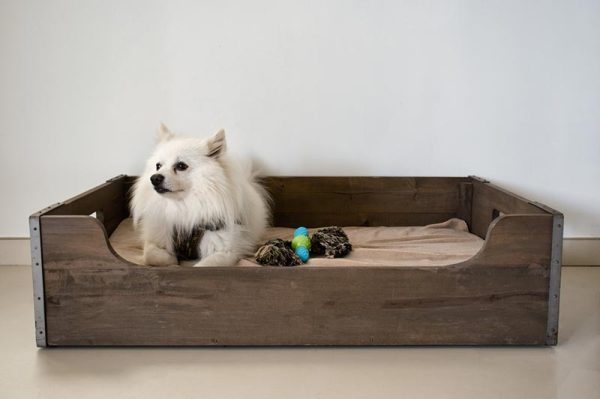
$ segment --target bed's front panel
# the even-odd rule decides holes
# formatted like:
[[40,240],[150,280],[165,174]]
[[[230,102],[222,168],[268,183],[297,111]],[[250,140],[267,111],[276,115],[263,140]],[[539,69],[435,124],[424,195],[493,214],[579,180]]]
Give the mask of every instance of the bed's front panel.
[[55,269],[46,271],[48,345],[352,345],[543,344],[545,340],[547,305],[547,288],[540,270],[520,269],[475,269],[459,272],[450,268],[439,270],[413,269],[324,269],[308,268],[284,269],[251,267],[232,269],[153,269],[130,267],[107,270],[99,263],[91,267]]
[[154,268],[132,265],[116,257],[107,245],[101,225],[93,218],[49,216],[42,219],[47,342],[49,346],[74,345],[352,345],[543,344],[545,340],[548,290],[548,271],[535,257],[524,259],[527,264],[502,267],[491,258],[484,264],[467,264],[444,267],[308,267],[286,268],[258,267],[208,268]]

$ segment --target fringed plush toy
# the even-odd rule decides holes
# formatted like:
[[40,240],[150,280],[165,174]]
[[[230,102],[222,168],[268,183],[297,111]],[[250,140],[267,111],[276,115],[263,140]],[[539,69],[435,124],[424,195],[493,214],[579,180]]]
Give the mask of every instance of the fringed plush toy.
[[324,255],[328,258],[333,258],[344,257],[352,250],[352,246],[345,232],[340,227],[332,226],[333,227],[328,227],[317,230],[313,235],[311,239],[311,254],[318,255]]
[[309,255],[324,255],[328,258],[334,258],[346,256],[352,250],[352,246],[346,234],[340,227],[334,226],[324,228],[317,230],[309,239],[309,233],[307,229],[303,227],[298,228],[294,233],[294,237],[292,241],[288,241],[280,239],[274,239],[270,240],[258,249],[255,256],[258,263],[262,265],[279,266],[296,266],[308,261]]
[[262,265],[283,266],[294,266],[302,264],[301,259],[293,252],[291,245],[291,241],[287,241],[280,239],[272,239],[259,248],[255,255],[256,261]]

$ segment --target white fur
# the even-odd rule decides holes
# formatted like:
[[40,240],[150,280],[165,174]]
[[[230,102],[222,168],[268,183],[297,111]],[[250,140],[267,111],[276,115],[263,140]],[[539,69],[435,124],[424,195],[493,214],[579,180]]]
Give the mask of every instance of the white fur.
[[[194,227],[221,220],[225,227],[215,231],[206,231],[199,245],[200,261],[194,266],[228,266],[236,264],[241,257],[253,253],[267,226],[269,217],[266,192],[256,181],[250,164],[244,165],[229,158],[226,148],[225,135],[223,129],[208,139],[191,138],[173,134],[162,124],[158,134],[158,143],[154,152],[148,161],[144,173],[135,183],[131,207],[134,223],[144,242],[144,264],[155,266],[177,264],[172,242],[173,230],[188,231]],[[156,173],[164,175],[163,187],[172,191],[161,194],[155,191],[149,177]],[[183,162],[189,166],[185,171],[177,171],[174,166],[179,162]],[[163,164],[157,172],[156,167],[157,163]]]

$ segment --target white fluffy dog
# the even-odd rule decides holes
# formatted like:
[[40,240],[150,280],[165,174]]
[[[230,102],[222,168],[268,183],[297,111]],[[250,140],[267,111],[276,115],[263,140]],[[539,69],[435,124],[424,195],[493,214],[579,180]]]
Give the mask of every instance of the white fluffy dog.
[[131,205],[134,224],[141,234],[144,244],[144,264],[156,266],[177,264],[179,260],[199,259],[195,266],[234,266],[242,256],[253,253],[267,226],[269,217],[267,192],[256,182],[250,165],[243,165],[230,159],[226,150],[225,132],[221,130],[207,140],[176,135],[161,124],[158,134],[158,144],[148,162],[144,173],[135,183]]

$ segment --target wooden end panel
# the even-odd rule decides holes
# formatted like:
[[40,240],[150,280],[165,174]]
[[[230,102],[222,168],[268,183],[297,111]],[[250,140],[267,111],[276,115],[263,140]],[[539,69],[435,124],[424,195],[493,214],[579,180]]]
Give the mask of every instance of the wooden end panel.
[[109,236],[116,229],[121,221],[129,215],[129,195],[128,191],[131,186],[131,177],[122,175],[108,181],[77,196],[65,201],[45,214],[48,215],[89,215],[96,212],[98,220],[102,222]]
[[533,267],[541,267],[548,272],[550,267],[552,248],[553,216],[548,214],[540,214],[536,215],[505,215],[497,218],[490,224],[485,239],[485,243],[479,254],[466,262],[467,264],[482,265],[494,265],[500,267],[520,266]]
[[519,196],[487,182],[477,179],[472,179],[472,197],[471,232],[485,239],[490,223],[496,218],[504,214],[547,214],[547,212],[532,204],[527,200]]
[[[89,216],[45,215],[40,218],[42,237],[42,254],[44,262],[44,272],[58,268],[84,268],[95,263],[111,266],[120,264],[122,259],[118,257],[108,242],[107,233],[102,223],[97,219]],[[122,266],[128,266],[127,262]]]

